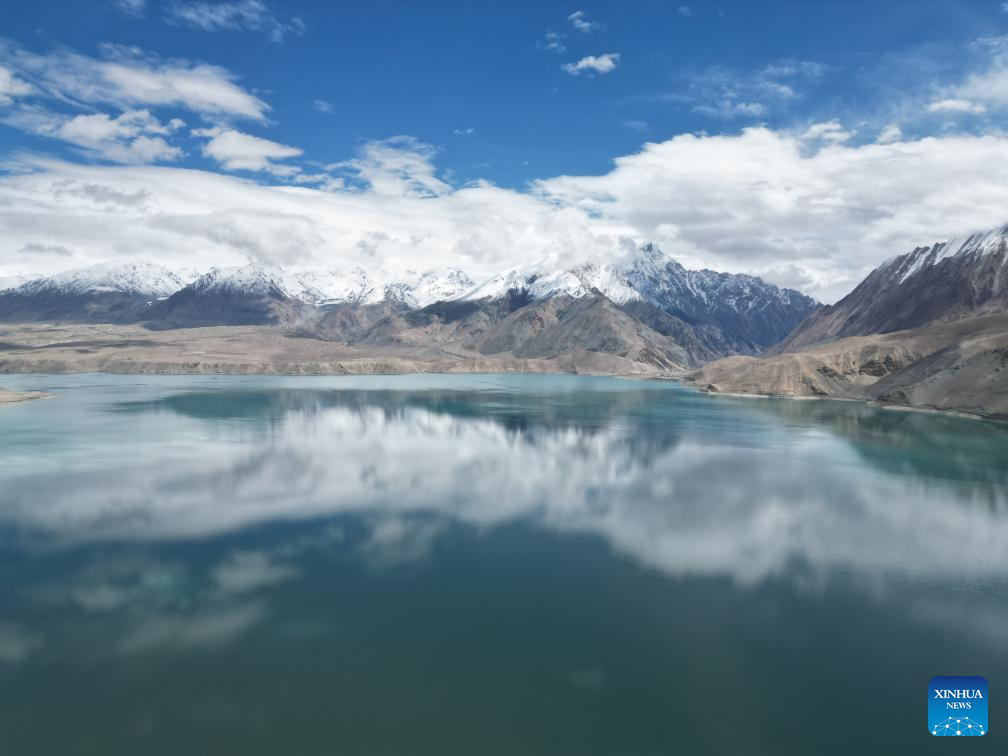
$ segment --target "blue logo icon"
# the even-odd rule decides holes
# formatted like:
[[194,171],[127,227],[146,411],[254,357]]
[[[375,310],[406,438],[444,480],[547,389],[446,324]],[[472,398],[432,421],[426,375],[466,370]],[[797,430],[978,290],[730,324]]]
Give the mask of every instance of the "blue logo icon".
[[928,728],[933,736],[984,736],[988,730],[988,685],[985,678],[977,676],[936,676],[929,682],[928,699]]

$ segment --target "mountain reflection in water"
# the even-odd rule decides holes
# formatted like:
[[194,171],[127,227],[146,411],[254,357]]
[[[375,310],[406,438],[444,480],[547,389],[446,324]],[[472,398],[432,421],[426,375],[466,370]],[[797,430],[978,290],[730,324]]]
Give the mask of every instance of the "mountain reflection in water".
[[1000,648],[1008,621],[1008,429],[1003,425],[840,403],[713,398],[665,383],[561,376],[421,376],[312,379],[255,377],[20,376],[0,384],[55,392],[54,399],[3,408],[0,421],[0,753],[175,754],[198,742],[214,753],[429,753],[434,754],[845,753],[850,745],[834,735],[839,705],[869,685],[888,707],[860,713],[858,733],[886,752],[905,750],[908,737],[923,737],[922,689],[933,674],[1008,675]]

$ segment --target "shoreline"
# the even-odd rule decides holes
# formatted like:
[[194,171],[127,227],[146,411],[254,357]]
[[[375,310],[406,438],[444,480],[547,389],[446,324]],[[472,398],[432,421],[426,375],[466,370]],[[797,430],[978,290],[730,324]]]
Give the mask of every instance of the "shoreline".
[[[174,370],[100,370],[18,371],[0,370],[0,375],[146,375],[190,377],[222,376],[241,377],[245,376],[310,377],[429,375],[576,375],[591,377],[609,377],[635,380],[668,381],[707,396],[749,399],[786,399],[796,401],[830,401],[859,403],[879,410],[913,412],[997,423],[1008,424],[1008,418],[961,410],[887,403],[876,400],[847,397],[787,395],[783,394],[710,391],[679,376],[629,372],[583,372],[560,370],[446,370],[442,369],[386,372],[352,372],[348,371],[318,372],[263,370],[220,370],[183,372]],[[54,397],[54,393],[43,391],[22,391],[0,388],[0,406]]]
[[45,399],[55,397],[54,393],[43,391],[20,391],[9,389],[0,388],[0,406],[21,403],[38,399]]
[[685,387],[708,396],[751,399],[786,399],[794,401],[831,401],[859,403],[880,410],[909,412],[956,417],[966,419],[1004,424],[1008,424],[1008,416],[992,415],[961,410],[888,403],[873,399],[866,399],[825,395],[821,396],[813,396],[761,393],[726,392],[710,391],[694,383],[672,378]]

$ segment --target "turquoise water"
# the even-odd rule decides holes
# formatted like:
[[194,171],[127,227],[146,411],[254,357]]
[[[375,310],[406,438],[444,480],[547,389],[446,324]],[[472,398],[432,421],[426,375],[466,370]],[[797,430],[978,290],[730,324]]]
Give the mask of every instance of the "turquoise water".
[[1008,425],[874,409],[852,403],[712,398],[667,383],[564,376],[421,376],[330,378],[82,376],[0,376],[0,387],[53,390],[56,398],[0,408],[0,754],[727,754],[909,753],[936,747],[925,730],[927,683],[933,675],[983,675],[995,698],[983,752],[1003,752],[1008,722],[999,695],[1008,680]]

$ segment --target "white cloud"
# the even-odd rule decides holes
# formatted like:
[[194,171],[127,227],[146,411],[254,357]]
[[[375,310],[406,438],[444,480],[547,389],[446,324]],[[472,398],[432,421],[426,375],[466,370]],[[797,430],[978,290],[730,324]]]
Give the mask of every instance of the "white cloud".
[[690,106],[692,111],[713,118],[728,120],[763,117],[774,111],[781,111],[787,108],[825,75],[826,67],[814,61],[782,59],[751,72],[741,72],[717,65],[697,71],[690,71],[680,76],[684,84],[676,91],[659,93],[638,98],[646,101],[679,103]]
[[183,108],[202,115],[241,117],[264,122],[268,105],[235,83],[235,76],[221,67],[183,60],[164,60],[134,48],[104,47],[104,59],[97,59],[69,51],[61,50],[46,54],[36,54],[0,42],[0,65],[50,99],[69,104],[111,105],[123,108],[150,106]]
[[262,0],[240,0],[236,2],[186,2],[182,0],[176,0],[168,6],[166,17],[169,22],[184,25],[207,32],[226,31],[252,31],[265,33],[271,41],[282,42],[288,34],[302,35],[305,30],[305,23],[298,16],[281,21]]
[[[366,144],[357,158],[334,165],[312,179],[334,190],[268,186],[207,172],[160,167],[100,167],[24,159],[0,180],[0,275],[25,269],[25,244],[59,245],[74,251],[74,260],[56,256],[30,260],[43,272],[115,258],[134,258],[140,248],[151,258],[178,265],[238,264],[248,259],[272,263],[350,266],[367,262],[397,274],[421,266],[456,265],[478,277],[543,260],[551,264],[616,260],[635,244],[654,240],[688,266],[760,274],[782,284],[804,281],[807,292],[827,301],[847,293],[868,271],[890,256],[967,231],[1008,222],[1008,137],[955,135],[881,144],[856,144],[806,139],[802,134],[752,127],[732,136],[681,135],[617,159],[611,171],[598,176],[560,176],[539,181],[526,193],[479,182],[456,189],[437,177],[434,148],[404,137]],[[255,153],[248,160],[271,159]]]
[[575,29],[582,33],[589,33],[595,31],[601,30],[605,28],[603,24],[597,22],[589,21],[583,11],[578,10],[572,13],[568,16],[568,20]]
[[133,18],[142,18],[146,10],[147,0],[113,0],[113,6],[122,13],[127,16]]
[[680,5],[677,10],[677,13],[681,16],[685,18],[691,18],[695,16],[695,13],[692,8],[688,5]]
[[456,135],[469,136],[475,134],[476,130],[474,129],[476,128],[469,127],[465,128],[454,129],[453,132]]
[[324,114],[330,114],[334,113],[334,106],[329,101],[322,99],[317,99],[312,103],[315,110]]
[[811,124],[803,134],[803,139],[816,140],[821,140],[830,143],[840,143],[848,141],[854,136],[855,132],[845,130],[839,120],[834,119],[830,121]]
[[212,572],[212,580],[220,592],[227,594],[247,594],[296,578],[300,573],[298,569],[292,566],[276,562],[267,551],[241,551],[232,553],[227,559],[216,566]]
[[977,114],[981,114],[987,111],[984,105],[963,99],[949,98],[931,102],[927,107],[928,112],[959,112]]
[[33,89],[29,84],[15,77],[9,69],[0,65],[0,106],[8,104],[15,98],[23,96],[31,93]]
[[593,73],[599,75],[603,75],[612,71],[617,67],[620,57],[620,53],[607,53],[597,56],[587,56],[582,58],[575,63],[567,63],[562,66],[563,70],[572,75],[579,75],[582,73]]
[[213,128],[193,130],[193,136],[209,137],[209,141],[202,148],[203,154],[217,161],[227,170],[243,170],[268,172],[281,176],[287,176],[297,172],[297,168],[286,165],[278,165],[274,161],[297,157],[303,152],[299,149],[231,129]]
[[969,45],[968,53],[971,60],[978,61],[977,67],[956,85],[939,87],[931,105],[948,105],[937,110],[972,112],[977,113],[984,111],[977,109],[996,110],[1008,108],[1008,36],[982,38]]
[[98,113],[69,116],[53,113],[37,107],[24,107],[0,119],[0,122],[40,136],[61,140],[81,148],[91,156],[122,163],[141,163],[177,159],[183,155],[180,148],[170,145],[164,138],[185,124],[176,118],[164,125],[147,110],[128,110],[116,117]]
[[409,136],[398,136],[389,139],[370,142],[363,147],[358,158],[326,167],[330,170],[350,172],[372,194],[385,197],[434,197],[447,194],[452,190],[449,185],[436,177],[433,161],[436,149]]
[[544,40],[538,43],[537,46],[550,52],[558,54],[564,53],[567,49],[563,42],[567,35],[560,33],[551,31],[546,33]]
[[879,134],[876,141],[880,144],[886,144],[898,141],[902,138],[903,134],[902,130],[896,124],[890,124],[885,127],[882,130]]

